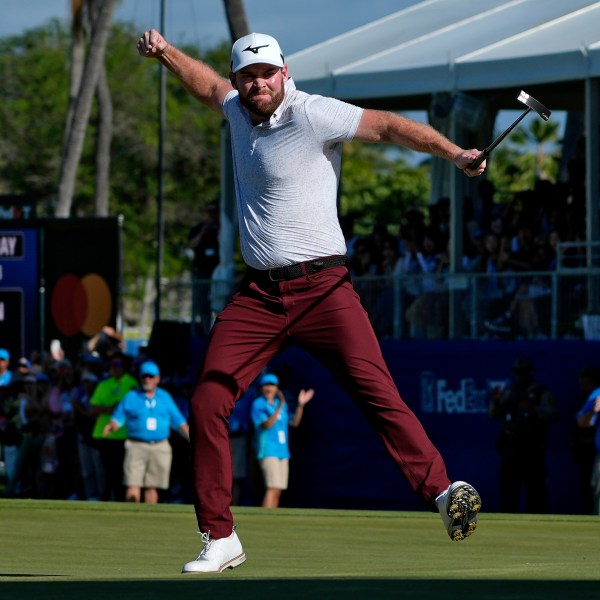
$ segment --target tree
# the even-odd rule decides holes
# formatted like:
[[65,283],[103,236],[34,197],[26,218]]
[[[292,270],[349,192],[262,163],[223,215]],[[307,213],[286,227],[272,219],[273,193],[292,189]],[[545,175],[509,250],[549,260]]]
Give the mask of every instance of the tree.
[[558,123],[555,121],[545,121],[536,118],[532,120],[528,128],[520,127],[515,133],[512,141],[519,146],[533,145],[534,149],[534,180],[539,179],[556,179],[557,173],[557,162],[545,152],[547,144],[555,144],[559,141],[558,130]]
[[86,130],[91,110],[94,93],[100,77],[108,35],[116,0],[98,0],[98,5],[91,4],[98,9],[95,15],[88,53],[81,79],[77,96],[73,108],[73,116],[69,123],[70,127],[65,131],[66,139],[63,148],[58,188],[58,200],[55,215],[59,217],[66,217],[70,215],[74,192],[76,175],[84,144]]
[[244,0],[223,0],[229,29],[232,42],[250,33],[250,30],[244,4]]
[[[96,164],[95,211],[96,216],[109,216],[109,209],[110,151],[113,129],[113,108],[105,61],[104,59],[101,63],[96,89],[96,95],[98,106],[98,119],[96,145]],[[101,5],[101,0],[89,0],[90,21],[95,22],[99,17]]]
[[[0,73],[3,83],[0,106],[0,189],[5,193],[25,194],[41,199],[37,206],[38,217],[51,216],[54,211],[62,142],[68,107],[70,32],[55,21],[17,37],[0,39]],[[135,323],[139,318],[146,274],[154,270],[155,253],[156,159],[157,155],[156,110],[157,71],[153,62],[140,59],[134,48],[139,32],[131,25],[113,24],[106,53],[106,72],[114,103],[114,121],[116,125],[111,146],[110,215],[124,215],[123,229],[125,313],[126,322]],[[185,253],[189,226],[201,219],[205,204],[217,194],[220,187],[220,117],[210,111],[203,110],[172,76],[167,81],[169,101],[167,108],[169,131],[165,146],[165,277],[174,280],[186,274],[191,264]],[[93,102],[77,172],[71,215],[88,216],[97,214],[94,195],[97,184],[97,140],[99,133],[100,106]],[[200,57],[221,72],[228,68],[230,43],[225,43],[217,47],[200,51],[192,46],[183,49],[191,55]]]
[[345,145],[342,165],[340,209],[343,214],[352,214],[356,217],[371,221],[383,221],[392,225],[400,225],[409,207],[418,206],[425,207],[428,201],[430,188],[429,163],[425,162],[419,166],[409,166],[404,156],[405,152],[401,149],[383,145],[363,144],[354,143]]
[[0,40],[0,75],[2,82],[2,92],[0,100],[0,189],[6,193],[25,194],[40,200],[38,209],[43,215],[44,207],[40,201],[50,202],[56,192],[57,170],[60,158],[60,148],[65,126],[65,108],[68,103],[68,74],[66,57],[69,51],[69,38],[57,21],[52,21],[47,26],[29,31],[20,36],[14,36]]
[[539,119],[532,119],[527,127],[518,127],[507,139],[505,143],[494,150],[488,162],[488,177],[494,184],[497,190],[510,196],[515,192],[532,189],[536,181],[542,179],[556,181],[559,170],[559,149],[548,151],[548,147],[553,145],[557,147],[560,142],[558,132],[558,123],[554,121],[543,121]]
[[[65,132],[69,132],[72,127],[75,106],[77,98],[79,94],[85,61],[85,43],[84,10],[85,0],[72,0],[71,5],[71,63],[69,89],[69,101],[67,115],[65,125]],[[66,133],[63,139],[65,145],[69,137]],[[63,147],[63,153],[66,153],[66,147]]]
[[[111,147],[110,215],[123,215],[123,263],[124,321],[131,326],[139,323],[148,276],[155,268],[156,169],[157,151],[156,118],[157,70],[153,62],[140,59],[134,47],[139,32],[130,25],[113,23],[110,33],[110,45],[105,49],[106,73],[113,101],[115,125]],[[61,147],[68,108],[70,33],[56,21],[14,38],[0,40],[0,74],[3,84],[0,105],[0,187],[5,192],[38,196],[43,202],[38,205],[38,216],[52,216],[60,164]],[[222,120],[216,113],[203,109],[172,76],[167,77],[167,110],[168,132],[165,142],[165,248],[164,277],[175,283],[189,273],[191,262],[186,253],[189,228],[201,219],[207,202],[217,196],[220,189],[220,143]],[[407,205],[426,205],[428,197],[428,165],[409,166],[403,155],[390,152],[390,147],[356,143],[345,146],[341,200],[341,212],[360,211],[368,218],[384,218],[388,223],[398,224]],[[95,205],[97,140],[99,135],[100,105],[92,102],[74,188],[71,214],[79,216],[96,215]],[[182,50],[208,63],[218,72],[227,72],[230,59],[230,42],[224,42],[216,48],[202,49],[186,46]]]
[[[112,120],[113,108],[104,59],[101,66],[96,89],[96,95],[98,106],[98,121],[96,143],[96,174],[95,197],[95,215],[100,216],[108,216],[109,210],[110,145],[112,137]],[[66,145],[71,138],[71,131],[73,124],[74,110],[81,86],[85,61],[86,21],[89,30],[98,16],[102,0],[71,0],[71,63],[69,93],[69,104],[65,126],[65,133],[63,139],[63,157],[67,154]]]

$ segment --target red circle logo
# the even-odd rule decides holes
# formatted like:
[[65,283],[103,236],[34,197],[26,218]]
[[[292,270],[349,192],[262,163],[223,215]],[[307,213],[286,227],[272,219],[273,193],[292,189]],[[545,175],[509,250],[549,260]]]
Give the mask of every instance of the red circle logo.
[[108,284],[100,275],[93,273],[80,278],[73,274],[65,274],[58,279],[51,295],[51,314],[56,327],[64,336],[72,336],[78,333],[93,336],[109,323],[112,310],[112,298]]

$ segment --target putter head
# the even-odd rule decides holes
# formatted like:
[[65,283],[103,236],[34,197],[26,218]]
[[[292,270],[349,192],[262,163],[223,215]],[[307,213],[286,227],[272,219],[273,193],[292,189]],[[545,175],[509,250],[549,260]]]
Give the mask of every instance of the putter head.
[[517,99],[531,109],[538,113],[540,117],[546,121],[548,121],[551,114],[550,110],[534,98],[522,90],[517,98]]

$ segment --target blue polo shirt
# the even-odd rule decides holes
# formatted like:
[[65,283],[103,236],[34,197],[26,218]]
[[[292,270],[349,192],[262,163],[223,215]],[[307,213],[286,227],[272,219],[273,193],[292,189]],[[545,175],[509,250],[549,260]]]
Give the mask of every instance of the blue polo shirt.
[[[600,386],[599,388],[594,389],[588,397],[581,410],[577,414],[577,418],[588,412],[592,411],[594,407],[596,399],[600,396]],[[596,451],[600,453],[600,427],[598,424],[599,415],[597,412],[592,419],[592,426],[596,426],[595,443]]]
[[286,403],[282,408],[277,420],[271,428],[264,428],[261,426],[275,411],[279,405],[279,399],[272,404],[262,396],[255,399],[252,405],[251,412],[251,419],[255,428],[255,443],[258,461],[268,457],[272,457],[280,459],[289,459],[290,455],[288,441],[288,426],[289,416]]
[[12,380],[12,372],[8,370],[4,373],[5,374],[0,375],[0,387],[7,386],[9,386]]
[[152,399],[148,398],[142,389],[130,390],[120,402],[113,413],[111,419],[117,422],[121,426],[126,425],[127,437],[136,440],[150,442],[156,442],[168,439],[171,429],[177,429],[187,422],[177,407],[171,395],[165,389],[157,388]]

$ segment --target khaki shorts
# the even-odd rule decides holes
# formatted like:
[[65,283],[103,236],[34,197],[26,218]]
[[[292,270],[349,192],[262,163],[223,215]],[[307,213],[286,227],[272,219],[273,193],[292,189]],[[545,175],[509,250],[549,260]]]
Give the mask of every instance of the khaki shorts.
[[129,487],[169,489],[170,472],[172,459],[172,448],[167,440],[153,444],[131,440],[125,440],[124,485]]
[[289,466],[289,459],[280,459],[272,457],[266,457],[260,461],[262,471],[265,485],[268,488],[286,490],[288,486]]

